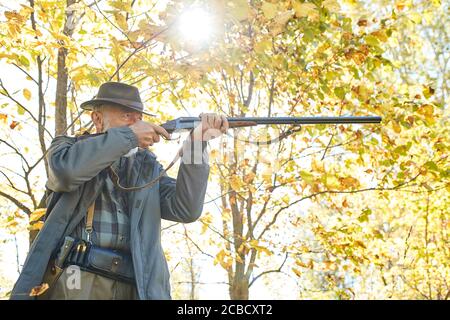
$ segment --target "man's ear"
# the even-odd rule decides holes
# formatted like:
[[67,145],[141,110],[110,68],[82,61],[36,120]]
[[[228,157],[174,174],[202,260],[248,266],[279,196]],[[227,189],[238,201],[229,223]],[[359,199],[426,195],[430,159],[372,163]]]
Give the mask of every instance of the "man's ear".
[[91,117],[92,121],[94,124],[96,128],[97,133],[102,132],[103,126],[103,114],[97,111],[92,111],[91,113]]

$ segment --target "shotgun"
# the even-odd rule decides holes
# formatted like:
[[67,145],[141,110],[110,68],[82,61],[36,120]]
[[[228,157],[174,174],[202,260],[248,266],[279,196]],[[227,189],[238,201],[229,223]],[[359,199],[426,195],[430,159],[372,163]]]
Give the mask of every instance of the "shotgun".
[[[358,124],[381,123],[382,118],[378,116],[353,116],[331,117],[319,116],[321,117],[233,117],[227,118],[230,128],[253,126],[260,125],[292,125],[297,126],[307,124]],[[177,131],[194,129],[200,122],[200,117],[180,117],[162,124],[160,125],[170,134]]]

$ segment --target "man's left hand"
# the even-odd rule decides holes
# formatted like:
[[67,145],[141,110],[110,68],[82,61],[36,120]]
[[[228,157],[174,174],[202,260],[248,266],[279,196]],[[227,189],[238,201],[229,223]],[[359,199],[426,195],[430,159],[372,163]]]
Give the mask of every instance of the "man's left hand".
[[202,113],[199,117],[201,118],[201,122],[194,130],[191,136],[193,141],[207,141],[218,137],[227,131],[229,127],[228,119],[223,115],[219,115],[215,113]]

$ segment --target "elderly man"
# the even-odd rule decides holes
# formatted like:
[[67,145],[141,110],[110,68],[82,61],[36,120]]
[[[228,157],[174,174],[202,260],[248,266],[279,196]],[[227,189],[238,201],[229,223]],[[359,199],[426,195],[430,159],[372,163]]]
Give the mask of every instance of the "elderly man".
[[[164,128],[142,120],[143,106],[137,88],[122,83],[108,82],[100,87],[97,97],[80,105],[83,109],[92,110],[91,116],[98,134],[74,138],[65,136],[56,137],[50,147],[47,155],[49,166],[49,175],[46,187],[49,191],[47,215],[44,225],[33,243],[18,280],[11,294],[11,299],[30,299],[31,289],[47,283],[51,286],[41,298],[50,299],[170,299],[169,272],[161,244],[161,219],[187,223],[197,220],[201,216],[209,172],[207,160],[206,141],[226,131],[228,123],[225,117],[214,114],[201,114],[201,123],[191,134],[182,146],[182,159],[176,180],[165,175],[156,157],[146,148],[160,141],[160,136],[170,137]],[[201,161],[193,162],[191,157],[199,151]],[[151,181],[151,186],[140,188]]]

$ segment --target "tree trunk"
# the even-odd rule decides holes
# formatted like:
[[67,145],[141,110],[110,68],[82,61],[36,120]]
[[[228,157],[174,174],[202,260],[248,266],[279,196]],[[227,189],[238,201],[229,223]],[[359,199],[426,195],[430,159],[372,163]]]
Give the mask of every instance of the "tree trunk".
[[57,79],[56,95],[55,106],[55,136],[62,135],[64,134],[67,127],[67,90],[68,76],[66,64],[67,48],[60,48],[58,51]]
[[236,275],[235,276],[234,280],[230,288],[230,296],[231,300],[248,300],[249,298],[249,283],[247,278]]
[[[67,101],[68,79],[68,72],[66,63],[66,59],[68,51],[62,42],[62,47],[58,49],[57,68],[57,80],[55,104],[55,136],[66,134],[67,122]],[[66,18],[64,26],[63,34],[69,37],[72,35],[76,24],[75,11],[71,10],[66,10]],[[77,2],[76,0],[66,0],[67,7]]]

